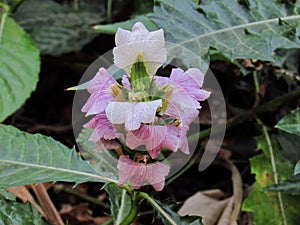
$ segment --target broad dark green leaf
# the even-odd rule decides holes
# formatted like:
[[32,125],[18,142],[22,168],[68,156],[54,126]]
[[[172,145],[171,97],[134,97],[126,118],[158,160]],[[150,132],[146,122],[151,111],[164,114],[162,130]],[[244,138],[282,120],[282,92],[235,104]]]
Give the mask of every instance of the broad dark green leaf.
[[270,61],[274,61],[274,50],[282,48],[298,48],[300,42],[297,34],[297,30],[300,24],[299,4],[293,5],[287,1],[285,3],[275,0],[254,0],[248,1],[248,6],[240,4],[238,0],[211,0],[201,1],[200,6],[193,0],[157,0],[154,9],[154,13],[150,15],[150,18],[159,28],[163,28],[166,34],[166,40],[184,47],[179,53],[176,47],[176,54],[169,49],[170,58],[179,58],[188,67],[199,67],[206,73],[211,56],[221,54],[231,61],[237,58],[251,58]]
[[0,224],[7,225],[47,225],[48,223],[41,218],[41,216],[33,206],[28,202],[24,204],[13,201],[7,200],[1,197],[0,198]]
[[[186,216],[182,217],[177,213],[178,209],[178,205],[177,205],[174,203],[165,203],[159,202],[157,201],[158,204],[168,213],[175,223],[175,224],[186,225],[203,225],[201,221],[202,220],[200,217],[194,216]],[[166,225],[173,225],[163,216],[158,212],[157,211],[157,215],[160,220]]]
[[[281,209],[278,193],[264,191],[263,189],[268,186],[275,184],[274,173],[271,161],[271,155],[268,143],[265,138],[261,136],[262,137],[257,138],[257,148],[262,150],[263,154],[254,157],[250,160],[251,166],[251,171],[255,174],[256,182],[253,189],[243,204],[243,211],[250,211],[254,213],[254,224],[262,224],[279,225],[283,224],[296,225],[298,224],[298,216],[300,212],[300,198],[296,196],[292,196],[282,192],[281,197],[283,205],[283,209]],[[287,159],[282,156],[281,152],[282,150],[278,144],[273,140],[271,144],[274,151],[275,164],[279,180],[285,180],[293,174],[293,166]]]
[[88,2],[86,1],[80,1],[80,3],[78,11],[75,10],[73,2],[62,5],[50,0],[49,1],[39,0],[27,0],[20,5],[14,15],[13,15],[17,22],[30,34],[34,41],[41,51],[42,54],[46,54],[57,55],[80,50],[85,45],[95,38],[99,34],[91,28],[92,25],[100,23],[104,20],[104,7],[97,1]]
[[0,187],[8,187],[24,185],[34,183],[39,183],[53,181],[63,181],[79,183],[90,181],[97,182],[116,182],[115,180],[105,177],[105,174],[98,174],[92,166],[88,162],[81,159],[76,152],[75,149],[70,149],[49,137],[38,134],[33,135],[19,130],[11,126],[0,125],[0,152],[1,156],[0,161]]
[[112,183],[105,186],[104,189],[108,192],[109,196],[109,200],[111,204],[111,214],[115,224],[117,225],[120,224],[129,213],[132,205],[130,196],[128,195],[126,190]]
[[300,108],[296,109],[289,114],[283,118],[277,123],[276,127],[289,133],[295,134],[300,136]]
[[4,24],[2,36],[0,33],[0,100],[0,122],[7,118],[11,114],[17,110],[25,101],[30,95],[35,88],[38,81],[38,76],[40,68],[40,63],[39,52],[26,32],[9,17],[4,18],[0,10],[0,16],[1,26]]

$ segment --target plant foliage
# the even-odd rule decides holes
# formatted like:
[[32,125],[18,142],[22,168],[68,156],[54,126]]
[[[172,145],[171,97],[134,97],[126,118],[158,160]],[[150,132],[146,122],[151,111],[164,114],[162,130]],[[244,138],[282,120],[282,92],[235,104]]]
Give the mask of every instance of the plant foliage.
[[0,35],[0,87],[0,122],[5,119],[14,112],[21,107],[21,106],[35,88],[38,81],[38,76],[40,68],[40,63],[39,52],[26,32],[11,18],[4,15],[6,12],[1,13],[0,11],[1,28],[3,32]]
[[271,61],[275,61],[276,49],[285,48],[299,48],[299,41],[298,34],[300,22],[299,7],[299,3],[293,4],[288,1],[284,2],[273,0],[268,1],[260,0],[241,1],[233,0],[211,0],[201,1],[200,5],[197,1],[189,0],[185,1],[177,0],[157,0],[154,9],[154,13],[149,16],[152,21],[160,28],[164,29],[167,41],[177,44],[187,49],[175,53],[170,50],[170,58],[175,57],[181,60],[188,67],[199,67],[205,72],[212,56],[221,55],[231,61],[238,58],[250,58]]
[[80,183],[90,181],[98,182],[115,181],[96,173],[95,169],[86,161],[82,160],[78,155],[74,149],[70,149],[51,138],[38,134],[33,135],[19,130],[13,127],[4,125],[0,125],[0,151],[1,155],[0,164],[0,187],[11,187],[35,183],[39,183],[53,181],[64,181]]

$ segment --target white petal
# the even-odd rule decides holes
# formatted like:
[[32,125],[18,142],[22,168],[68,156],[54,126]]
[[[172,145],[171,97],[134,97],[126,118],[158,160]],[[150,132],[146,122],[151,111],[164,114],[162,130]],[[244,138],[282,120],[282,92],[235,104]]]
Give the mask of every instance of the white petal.
[[125,123],[127,117],[130,111],[130,108],[132,108],[134,103],[126,102],[110,102],[107,106],[105,110],[106,114],[107,117],[112,124],[121,124]]
[[158,107],[162,106],[162,101],[161,99],[149,102],[110,102],[107,106],[105,111],[107,116],[109,120],[112,124],[121,124],[125,123],[125,125],[126,129],[131,130],[135,130],[139,128],[142,122],[143,123],[150,123],[154,122],[155,114]]

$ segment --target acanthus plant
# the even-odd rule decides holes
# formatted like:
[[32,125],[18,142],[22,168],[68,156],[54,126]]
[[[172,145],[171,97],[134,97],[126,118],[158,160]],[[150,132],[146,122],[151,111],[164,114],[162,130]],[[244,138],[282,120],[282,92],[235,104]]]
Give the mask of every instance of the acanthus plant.
[[81,110],[88,115],[95,115],[84,127],[94,129],[89,140],[95,142],[95,146],[98,150],[103,148],[117,151],[119,185],[123,186],[126,184],[135,189],[139,189],[142,185],[151,184],[158,191],[162,190],[165,184],[165,179],[171,171],[166,162],[166,154],[180,150],[186,154],[190,154],[187,137],[187,132],[191,123],[197,118],[201,107],[199,101],[205,101],[211,93],[201,89],[204,77],[200,70],[196,68],[191,68],[186,71],[178,68],[172,69],[170,76],[166,77],[155,75],[158,69],[165,63],[167,56],[167,51],[165,47],[164,34],[162,29],[155,31],[149,32],[142,23],[137,22],[130,31],[119,28],[116,34],[116,46],[113,50],[115,65],[126,72],[119,84],[105,68],[100,68],[98,72],[88,85],[89,98]]

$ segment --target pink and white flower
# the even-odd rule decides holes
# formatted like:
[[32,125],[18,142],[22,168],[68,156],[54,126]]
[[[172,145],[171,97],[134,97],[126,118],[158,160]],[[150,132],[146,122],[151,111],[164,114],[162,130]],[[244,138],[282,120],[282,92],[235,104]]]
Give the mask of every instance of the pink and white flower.
[[122,186],[128,182],[133,188],[138,189],[142,186],[146,184],[151,184],[157,191],[161,191],[163,189],[165,182],[165,178],[169,173],[170,168],[166,165],[160,162],[148,163],[149,164],[143,163],[139,163],[132,160],[128,157],[122,154],[119,159],[117,167],[119,171],[119,184]]
[[[198,68],[192,68],[185,71],[178,69],[173,69],[169,77],[163,77],[155,76],[156,70],[165,63],[167,56],[163,30],[149,32],[142,23],[137,22],[130,31],[119,28],[116,34],[116,46],[113,50],[115,65],[125,70],[126,74],[122,78],[121,85],[104,68],[100,68],[95,77],[89,82],[88,91],[91,95],[81,110],[88,115],[95,115],[91,121],[83,126],[94,130],[89,140],[96,143],[97,150],[100,151],[104,148],[115,149],[119,156],[118,166],[119,174],[119,185],[129,183],[133,188],[137,189],[146,184],[151,184],[158,192],[164,188],[165,178],[169,173],[170,167],[156,160],[162,149],[168,149],[174,152],[180,150],[189,155],[187,133],[191,124],[197,117],[201,108],[200,101],[206,100],[211,93],[202,89],[204,76]],[[150,159],[142,162],[136,158],[139,146],[145,146],[148,154],[144,155]],[[133,152],[125,156],[127,150],[123,151],[121,144],[120,140]],[[134,155],[134,160],[130,159],[129,155]]]
[[146,28],[141,22],[136,22],[132,28],[132,31],[125,30],[121,28],[118,28],[115,38],[116,46],[113,50],[114,57],[114,61],[115,65],[122,69],[124,69],[129,77],[131,73],[131,69],[134,63],[139,62],[143,62],[146,68],[146,70],[149,76],[153,76],[156,72],[159,67],[166,61],[167,56],[167,52],[165,48],[164,31],[161,29],[155,31],[149,32]]

